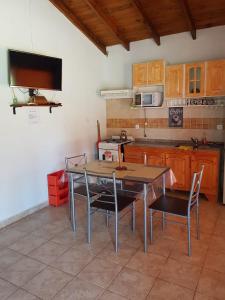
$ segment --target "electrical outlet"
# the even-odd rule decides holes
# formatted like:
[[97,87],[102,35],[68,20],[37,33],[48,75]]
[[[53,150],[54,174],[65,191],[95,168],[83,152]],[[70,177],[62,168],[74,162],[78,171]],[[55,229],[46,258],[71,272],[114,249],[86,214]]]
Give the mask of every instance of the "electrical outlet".
[[221,124],[217,124],[217,130],[223,130],[223,125]]
[[140,128],[139,124],[136,124],[135,127],[135,129],[139,129]]

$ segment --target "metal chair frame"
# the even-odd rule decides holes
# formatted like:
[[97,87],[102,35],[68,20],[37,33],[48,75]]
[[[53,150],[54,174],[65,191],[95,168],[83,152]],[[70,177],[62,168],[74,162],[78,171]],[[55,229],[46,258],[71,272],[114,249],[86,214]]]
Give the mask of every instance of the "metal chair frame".
[[[72,174],[74,175],[69,175],[73,177],[72,178],[73,184],[72,185],[73,193],[71,190],[71,186],[69,186],[69,194],[72,195],[72,200],[71,202],[71,197],[69,197],[69,213],[70,219],[72,223],[73,230],[75,231],[76,227],[75,220],[75,204],[73,203],[71,203],[75,201],[74,195],[78,195],[84,198],[86,198],[86,196],[81,193],[77,193],[75,187],[75,185],[84,185],[85,187],[85,177],[84,175],[76,174]],[[75,167],[82,164],[87,164],[87,157],[86,153],[81,154],[67,157],[65,159],[65,171],[69,170],[70,167]]]
[[[164,212],[166,211],[160,210],[152,209],[150,205],[149,211],[150,209],[150,242],[151,244],[153,240],[153,211],[158,211],[162,212],[162,229],[164,229],[165,225],[167,222],[179,224],[188,226],[187,227],[188,239],[188,256],[191,256],[191,210],[195,205],[196,207],[196,231],[197,239],[200,239],[199,222],[199,195],[201,184],[204,169],[203,165],[200,172],[195,172],[193,176],[191,188],[189,196],[187,211],[187,215],[184,216],[182,215],[169,212]],[[171,220],[167,220],[166,217],[167,214],[171,215],[178,216],[187,220],[186,224],[179,222]],[[188,200],[184,200],[180,199],[180,201],[186,201]],[[157,217],[154,216],[156,219]]]
[[[91,216],[96,212],[103,212],[106,216],[106,221],[107,227],[109,224],[109,217],[114,215],[115,219],[115,251],[118,252],[118,243],[119,245],[118,236],[118,228],[119,218],[121,218],[120,213],[118,210],[118,197],[116,179],[115,175],[115,171],[111,173],[104,173],[90,172],[85,169],[85,177],[87,193],[87,212],[88,216],[87,225],[87,239],[89,244],[91,241]],[[112,179],[113,183],[113,189],[107,189],[107,185],[102,193],[96,193],[90,189],[89,182],[89,177],[93,177],[101,179]],[[90,204],[95,201],[114,205],[115,207],[114,211],[98,208],[92,208]],[[135,231],[135,203],[136,199],[134,198],[134,200],[131,205],[126,206],[131,206],[132,216],[132,230]],[[107,197],[112,201],[107,201],[101,200],[101,196]],[[94,194],[96,196],[90,196]],[[122,217],[126,214],[125,213]]]
[[[67,157],[65,159],[65,161],[66,169],[68,169],[69,165],[73,164],[71,165],[73,166],[77,166],[83,163],[85,163],[86,165],[87,161],[87,157],[86,153],[83,153],[83,154]],[[74,160],[79,159],[79,161],[75,163],[71,163],[72,160],[76,159]]]
[[[75,167],[82,164],[87,164],[87,157],[86,153],[83,153],[83,154],[67,157],[65,159],[66,170],[70,169],[69,168],[69,166]],[[78,184],[82,184],[85,185],[85,181],[80,180],[83,179],[84,179],[84,175],[76,174],[78,176],[73,176],[73,179],[74,183]],[[73,162],[73,160],[78,160],[78,162]],[[85,197],[84,195],[80,194],[78,195]],[[74,193],[76,194],[75,190]]]
[[[125,186],[124,187],[124,183],[125,182],[121,181],[121,190],[130,192],[136,194],[142,193],[143,191],[140,192],[140,191],[135,190],[135,186],[133,190],[132,188],[132,184],[129,188]],[[144,166],[147,166],[147,155],[144,151]],[[129,182],[129,180],[126,180],[126,182]],[[142,184],[141,184],[142,186],[144,185]],[[144,187],[143,188],[144,190]]]

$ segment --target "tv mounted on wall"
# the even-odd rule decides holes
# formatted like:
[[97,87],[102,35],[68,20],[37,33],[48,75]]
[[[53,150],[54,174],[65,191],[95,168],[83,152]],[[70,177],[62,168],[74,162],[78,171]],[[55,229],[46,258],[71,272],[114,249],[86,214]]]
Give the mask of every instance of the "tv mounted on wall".
[[62,90],[62,59],[58,58],[35,54],[33,53],[23,52],[9,49],[8,52],[9,85],[12,87],[21,87],[29,89],[29,95],[31,96],[35,95],[35,90],[39,89],[54,90]]

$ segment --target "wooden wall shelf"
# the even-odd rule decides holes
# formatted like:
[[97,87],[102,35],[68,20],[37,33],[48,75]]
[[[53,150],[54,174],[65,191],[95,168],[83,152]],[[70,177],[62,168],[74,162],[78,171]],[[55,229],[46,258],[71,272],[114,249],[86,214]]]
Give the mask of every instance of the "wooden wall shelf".
[[52,108],[57,107],[59,107],[63,105],[60,103],[55,103],[41,104],[37,105],[39,104],[31,104],[23,103],[20,103],[16,104],[12,104],[9,106],[13,108],[13,114],[16,114],[16,108],[27,107],[49,107],[49,113],[52,113]]

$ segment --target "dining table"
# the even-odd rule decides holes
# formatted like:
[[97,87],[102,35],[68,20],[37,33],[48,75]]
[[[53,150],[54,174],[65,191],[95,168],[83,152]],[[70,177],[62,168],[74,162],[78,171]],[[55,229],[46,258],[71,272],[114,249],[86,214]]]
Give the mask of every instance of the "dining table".
[[[166,191],[166,181],[171,178],[170,173],[171,169],[168,167],[161,167],[141,164],[124,162],[121,163],[111,161],[97,160],[92,160],[92,161],[79,165],[75,165],[66,169],[68,175],[69,185],[69,199],[71,211],[71,219],[72,229],[75,233],[76,229],[76,198],[74,194],[74,188],[76,181],[77,175],[84,175],[85,169],[90,172],[101,174],[101,173],[105,175],[106,172],[110,173],[115,172],[115,176],[117,181],[124,182],[130,182],[135,184],[139,184],[143,185],[143,190],[138,192],[143,200],[143,221],[144,247],[144,251],[147,252],[148,244],[147,234],[148,234],[147,226],[147,222],[148,196],[149,191],[153,191],[154,196],[154,184],[157,182],[161,182],[162,192],[164,195]],[[119,163],[120,167],[118,169]]]

